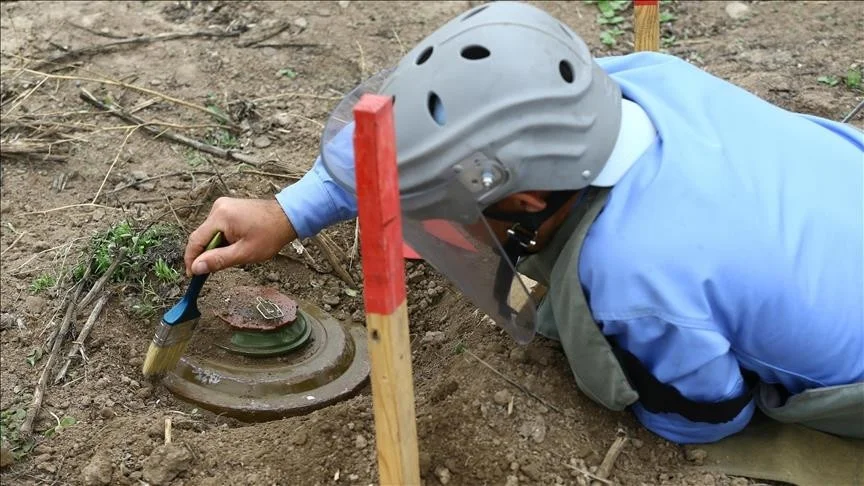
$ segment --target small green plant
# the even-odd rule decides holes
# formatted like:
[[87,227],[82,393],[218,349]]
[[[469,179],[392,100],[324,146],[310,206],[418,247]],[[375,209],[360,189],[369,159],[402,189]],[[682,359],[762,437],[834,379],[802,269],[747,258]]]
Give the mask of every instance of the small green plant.
[[845,78],[845,84],[848,88],[853,89],[862,89],[862,70],[853,66],[848,69]]
[[661,46],[662,48],[666,48],[674,46],[677,42],[677,37],[674,35],[666,35],[668,36],[663,36],[661,39]]
[[29,366],[34,367],[36,363],[40,360],[43,354],[43,351],[41,347],[37,347],[32,350],[25,359],[25,360]]
[[235,136],[227,130],[222,128],[212,129],[209,133],[207,139],[208,143],[224,148],[238,148],[238,142]]
[[467,350],[466,346],[463,341],[460,340],[453,345],[453,354],[457,355],[462,354]]
[[218,101],[215,95],[210,92],[207,96],[206,108],[214,114],[214,118],[220,123],[224,123],[225,121],[230,119],[225,111],[218,103]]
[[17,461],[25,456],[32,451],[35,446],[35,440],[31,438],[25,438],[20,436],[19,430],[26,416],[26,409],[22,408],[11,408],[0,411],[0,440],[8,444],[13,457]]
[[207,162],[209,160],[199,151],[191,148],[187,148],[184,153],[184,157],[187,164],[192,167],[197,167]]
[[677,19],[677,17],[674,13],[666,11],[661,11],[659,14],[659,22],[662,24],[671,22]]
[[626,21],[625,16],[621,14],[629,7],[631,2],[628,0],[596,0],[585,3],[595,4],[599,12],[597,15],[597,23],[602,26],[606,26],[610,27],[600,32],[600,39],[603,44],[610,47],[616,45],[618,36],[619,37],[625,33],[618,26]]
[[54,436],[60,433],[65,429],[70,427],[76,424],[77,422],[75,418],[70,416],[65,416],[61,419],[57,419],[57,425],[50,428],[43,432],[43,436],[49,438]]
[[175,283],[179,281],[180,275],[178,271],[170,266],[160,257],[154,265],[154,273],[159,280],[168,283]]
[[47,274],[43,274],[36,278],[31,284],[29,288],[32,294],[36,294],[42,292],[55,286],[57,280],[52,276]]
[[292,69],[290,67],[287,67],[283,68],[278,71],[278,75],[285,77],[292,80],[296,78],[298,74]]
[[837,76],[831,75],[824,75],[817,78],[817,82],[833,87],[839,84],[840,80]]
[[616,27],[616,28],[605,30],[600,33],[600,39],[603,44],[609,46],[614,46],[617,42],[617,38],[624,34],[624,31]]

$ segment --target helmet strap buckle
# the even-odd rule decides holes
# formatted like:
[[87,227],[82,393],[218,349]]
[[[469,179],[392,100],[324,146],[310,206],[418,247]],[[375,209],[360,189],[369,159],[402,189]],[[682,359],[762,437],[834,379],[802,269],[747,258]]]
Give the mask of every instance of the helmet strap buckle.
[[506,230],[509,237],[520,245],[524,250],[530,250],[534,248],[537,243],[536,239],[539,231],[529,229],[519,223],[516,223]]

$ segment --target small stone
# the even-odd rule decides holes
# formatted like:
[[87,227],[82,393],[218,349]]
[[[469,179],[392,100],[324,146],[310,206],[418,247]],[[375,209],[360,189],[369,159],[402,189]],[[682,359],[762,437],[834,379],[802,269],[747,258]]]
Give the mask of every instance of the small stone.
[[161,85],[161,81],[157,79],[154,79],[150,81],[150,85],[153,86],[157,86]]
[[42,314],[47,304],[47,300],[42,297],[38,296],[28,296],[25,300],[25,306],[31,314],[36,315]]
[[744,18],[749,15],[750,7],[742,2],[735,1],[727,3],[725,10],[728,16],[734,20],[738,20]]
[[519,480],[517,476],[513,475],[508,475],[506,479],[505,486],[518,486],[519,484]]
[[321,299],[323,303],[333,306],[339,305],[340,301],[339,297],[333,294],[324,294]]
[[5,440],[0,445],[0,468],[4,468],[14,463],[14,457],[12,454],[11,450]]
[[164,437],[164,425],[160,423],[152,423],[147,430],[147,434],[149,438],[156,439],[160,439]]
[[297,431],[292,438],[292,444],[297,445],[295,446],[300,446],[304,445],[307,441],[308,437],[306,433],[302,431]]
[[542,366],[547,366],[552,362],[551,349],[543,347],[537,348],[530,348],[527,353],[531,361]]
[[512,461],[509,466],[511,471],[518,471],[520,467],[519,463],[515,461]]
[[539,444],[545,440],[547,428],[545,423],[545,419],[541,416],[538,416],[533,419],[525,422],[519,429],[519,433],[526,438],[530,438]]
[[356,481],[359,479],[359,475],[355,474],[351,473],[353,474],[349,474],[348,479],[352,482]]
[[428,473],[429,469],[431,468],[432,458],[430,453],[426,451],[419,451],[419,462],[420,474],[424,476]]
[[270,146],[272,142],[271,141],[267,136],[262,135],[254,139],[253,142],[254,147],[262,149]]
[[152,393],[152,388],[150,387],[145,387],[136,391],[136,396],[140,399],[146,399],[150,397]]
[[138,170],[130,171],[130,175],[135,181],[139,181],[147,178],[148,176],[146,172]]
[[367,439],[362,435],[358,434],[355,438],[355,447],[358,449],[363,449],[367,447],[368,443]]
[[271,272],[266,275],[266,279],[271,282],[278,282],[281,280],[280,275],[276,272]]
[[745,478],[741,477],[736,477],[732,479],[732,486],[747,486],[749,485],[749,481]]
[[421,343],[426,344],[435,344],[444,342],[446,340],[446,336],[444,332],[438,331],[427,331],[421,341]]
[[99,415],[104,419],[109,419],[113,417],[114,417],[114,410],[110,407],[105,407],[100,410]]
[[509,356],[510,360],[519,363],[525,363],[527,360],[526,352],[524,348],[520,347],[516,347],[511,350]]
[[442,485],[446,485],[449,484],[451,477],[451,473],[449,469],[443,466],[440,466],[435,469],[434,473],[437,478]]
[[308,25],[308,21],[303,17],[299,17],[294,20],[294,25],[301,28],[301,29],[305,29]]
[[526,476],[533,481],[539,481],[541,477],[541,473],[539,465],[535,461],[527,464],[520,467],[521,472]]
[[688,460],[697,464],[697,465],[701,465],[704,461],[707,456],[707,452],[705,450],[696,448],[692,449],[688,448],[686,451],[685,455]]
[[634,438],[635,439],[631,439],[631,442],[634,448],[639,449],[640,449],[644,446],[644,442],[642,440]]
[[145,460],[143,465],[142,476],[144,480],[152,485],[159,485],[168,484],[179,475],[190,467],[192,458],[190,452],[185,447],[172,443],[158,446],[149,457]]
[[151,192],[156,189],[155,188],[155,184],[153,183],[140,183],[135,187],[139,190],[143,192]]
[[352,313],[351,318],[353,322],[362,322],[365,320],[363,311],[359,309]]
[[503,405],[508,405],[512,396],[508,390],[500,390],[494,394],[493,399],[496,404]]

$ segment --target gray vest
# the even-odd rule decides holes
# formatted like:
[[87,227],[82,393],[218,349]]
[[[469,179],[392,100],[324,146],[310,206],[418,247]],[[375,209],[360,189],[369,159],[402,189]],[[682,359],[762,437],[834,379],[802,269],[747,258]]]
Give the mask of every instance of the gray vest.
[[[618,412],[639,400],[639,393],[634,388],[612,348],[594,320],[583,291],[579,277],[579,258],[586,235],[608,199],[610,189],[592,189],[583,203],[576,207],[544,250],[521,260],[517,269],[548,289],[538,308],[538,333],[550,339],[560,341],[576,382],[581,391],[598,404]],[[775,386],[760,383],[754,394],[757,405],[766,415],[780,422],[795,423],[842,436],[864,438],[864,382],[854,384],[809,390],[785,399]]]

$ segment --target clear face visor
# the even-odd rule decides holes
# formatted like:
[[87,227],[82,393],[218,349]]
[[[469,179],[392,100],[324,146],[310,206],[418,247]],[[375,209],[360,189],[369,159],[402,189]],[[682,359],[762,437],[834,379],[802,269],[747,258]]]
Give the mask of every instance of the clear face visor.
[[524,344],[532,339],[536,330],[536,306],[531,294],[537,283],[518,273],[505,253],[491,224],[480,213],[478,208],[477,221],[470,225],[463,225],[440,219],[415,219],[403,212],[403,234],[406,242],[422,257],[438,271],[448,278],[475,305],[519,343]]
[[[537,283],[517,273],[501,244],[507,232],[486,220],[478,206],[473,209],[476,214],[460,214],[460,221],[473,221],[469,224],[461,224],[450,220],[423,218],[405,210],[407,205],[402,203],[402,222],[404,240],[426,261],[447,278],[475,305],[519,343],[528,343],[536,332],[536,306],[530,292]],[[337,184],[350,193],[356,194],[353,156],[354,106],[365,93],[377,93],[393,69],[388,69],[369,78],[345,97],[334,110],[324,129],[320,151],[322,164]],[[454,199],[472,198],[470,188],[452,194]]]

